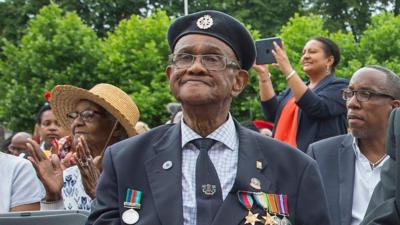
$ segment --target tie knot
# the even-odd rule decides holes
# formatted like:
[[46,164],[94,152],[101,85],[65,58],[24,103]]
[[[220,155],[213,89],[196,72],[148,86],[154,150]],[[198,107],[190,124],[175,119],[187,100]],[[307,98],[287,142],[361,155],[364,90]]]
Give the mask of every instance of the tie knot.
[[215,140],[208,138],[201,138],[190,141],[201,151],[208,151],[216,142]]

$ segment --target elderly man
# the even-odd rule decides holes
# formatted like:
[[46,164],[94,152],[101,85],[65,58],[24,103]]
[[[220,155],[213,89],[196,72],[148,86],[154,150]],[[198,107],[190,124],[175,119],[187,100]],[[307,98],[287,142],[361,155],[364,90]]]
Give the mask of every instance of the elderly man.
[[284,144],[244,128],[235,121],[229,111],[233,97],[239,95],[248,82],[248,71],[255,60],[255,50],[252,38],[242,24],[230,16],[217,11],[203,11],[179,18],[169,27],[168,40],[172,52],[166,73],[173,95],[182,104],[183,116],[181,122],[152,129],[146,133],[111,146],[104,155],[103,170],[97,189],[97,195],[94,209],[89,217],[88,224],[195,225],[279,224],[330,224],[328,210],[320,176],[316,163],[304,154]]
[[23,132],[18,132],[12,137],[10,145],[8,147],[9,152],[14,155],[16,156],[27,157],[28,150],[26,144],[28,143],[28,139],[32,137],[31,136],[29,133]]
[[346,101],[348,122],[350,134],[333,137],[314,143],[309,147],[308,154],[316,160],[319,165],[328,199],[328,202],[332,220],[335,225],[359,225],[364,216],[373,191],[380,178],[380,172],[383,164],[390,157],[385,154],[385,141],[389,115],[392,110],[400,105],[400,78],[390,70],[379,66],[365,66],[354,73],[347,89],[343,90],[343,97]]

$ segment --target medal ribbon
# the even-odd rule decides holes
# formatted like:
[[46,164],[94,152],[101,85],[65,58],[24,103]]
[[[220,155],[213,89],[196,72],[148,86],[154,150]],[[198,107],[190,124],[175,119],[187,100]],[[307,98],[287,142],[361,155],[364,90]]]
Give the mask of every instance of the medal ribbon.
[[128,188],[127,191],[126,198],[124,204],[124,205],[128,205],[132,207],[133,208],[140,208],[140,204],[142,195],[142,193],[141,191],[133,190],[130,188]]
[[250,193],[239,191],[238,193],[238,197],[241,204],[247,208],[249,211],[252,208],[254,201],[251,195],[251,193]]
[[257,204],[265,210],[270,212],[271,210],[271,205],[269,203],[267,196],[267,194],[262,192],[258,192],[253,194],[254,198],[255,199]]
[[277,212],[277,204],[276,206],[275,198],[274,194],[267,194],[268,201],[271,207],[271,213],[272,213],[276,214]]
[[282,208],[280,202],[279,196],[278,194],[274,194],[274,198],[277,208],[277,212],[278,214],[282,214]]
[[280,200],[280,203],[282,207],[280,207],[284,210],[282,212],[285,216],[289,216],[288,205],[287,199],[287,195],[280,194],[279,196]]

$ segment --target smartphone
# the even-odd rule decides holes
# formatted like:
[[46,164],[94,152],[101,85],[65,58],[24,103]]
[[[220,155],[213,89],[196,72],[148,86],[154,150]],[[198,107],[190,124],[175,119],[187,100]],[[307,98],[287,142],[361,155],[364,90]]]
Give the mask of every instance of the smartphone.
[[282,42],[280,38],[278,37],[272,37],[268,38],[262,39],[255,41],[257,57],[256,55],[256,64],[260,65],[263,64],[269,64],[276,63],[276,61],[272,53],[272,51],[274,48],[273,42],[276,42],[281,48],[282,46]]

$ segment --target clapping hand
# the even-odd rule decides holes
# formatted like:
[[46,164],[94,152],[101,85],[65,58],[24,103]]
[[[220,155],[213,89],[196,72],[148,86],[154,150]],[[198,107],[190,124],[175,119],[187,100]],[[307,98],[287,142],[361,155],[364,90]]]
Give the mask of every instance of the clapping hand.
[[63,171],[61,167],[61,163],[59,158],[57,154],[53,154],[48,158],[40,148],[38,144],[34,141],[32,139],[28,139],[27,146],[31,156],[27,157],[32,163],[36,170],[37,174],[44,186],[46,190],[46,201],[58,201],[61,197],[61,190],[63,186]]
[[77,145],[75,147],[76,151],[75,155],[75,159],[76,161],[82,177],[82,182],[86,193],[93,199],[96,197],[96,187],[98,179],[100,173],[98,169],[95,165],[93,158],[91,155],[90,150],[83,136],[79,136],[81,137],[78,137]]

